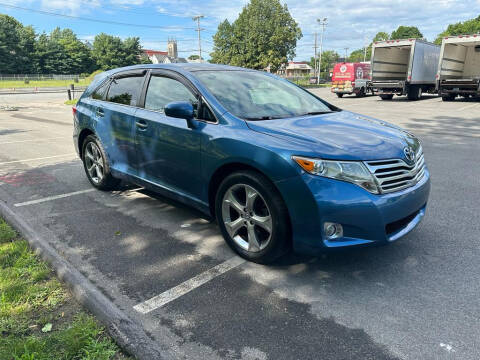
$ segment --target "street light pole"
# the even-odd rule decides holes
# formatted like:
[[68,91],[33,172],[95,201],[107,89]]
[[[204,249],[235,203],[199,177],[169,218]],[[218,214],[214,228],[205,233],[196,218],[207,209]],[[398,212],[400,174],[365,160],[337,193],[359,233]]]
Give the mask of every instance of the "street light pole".
[[320,82],[321,68],[321,62],[323,47],[323,39],[325,28],[327,24],[327,19],[326,17],[322,19],[317,19],[317,22],[322,26],[322,30],[320,40],[320,48],[318,68],[317,80],[317,84],[321,83]]
[[345,55],[344,62],[347,62],[347,58],[348,50],[350,48],[346,47],[344,48],[345,52]]
[[199,57],[199,61],[202,62],[202,58],[201,41],[201,37],[200,33],[203,29],[200,28],[200,19],[205,17],[203,16],[205,15],[199,15],[195,16],[191,19],[197,22],[197,30],[196,30],[198,33],[198,45]]
[[317,41],[317,32],[315,32],[314,37],[315,35],[314,46],[314,75],[316,78],[317,74]]

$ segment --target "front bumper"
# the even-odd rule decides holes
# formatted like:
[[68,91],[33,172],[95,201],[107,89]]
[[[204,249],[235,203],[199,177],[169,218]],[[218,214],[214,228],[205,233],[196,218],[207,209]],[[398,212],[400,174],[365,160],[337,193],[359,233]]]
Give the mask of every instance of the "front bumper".
[[[328,249],[362,245],[385,244],[397,240],[415,228],[420,222],[424,216],[430,190],[430,176],[427,168],[425,174],[421,180],[413,186],[394,193],[375,195],[351,183],[306,174],[276,183],[289,208],[291,219],[294,251],[316,255]],[[343,228],[343,237],[335,240],[327,240],[323,232],[323,226],[325,222],[341,223]]]

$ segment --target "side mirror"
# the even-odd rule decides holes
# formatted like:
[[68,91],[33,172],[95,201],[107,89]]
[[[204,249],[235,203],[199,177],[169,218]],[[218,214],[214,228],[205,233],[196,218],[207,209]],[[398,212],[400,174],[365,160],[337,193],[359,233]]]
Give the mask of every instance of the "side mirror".
[[194,110],[193,106],[190,102],[184,101],[179,102],[173,102],[169,103],[165,106],[164,111],[165,115],[171,117],[185,119],[190,122],[194,117]]

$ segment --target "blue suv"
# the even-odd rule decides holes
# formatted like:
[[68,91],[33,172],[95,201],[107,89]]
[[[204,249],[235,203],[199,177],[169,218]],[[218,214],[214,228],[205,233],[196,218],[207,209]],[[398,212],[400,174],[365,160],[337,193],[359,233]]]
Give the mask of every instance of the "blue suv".
[[373,244],[385,244],[396,240],[413,229],[423,219],[430,189],[429,175],[419,139],[398,127],[375,119],[339,109],[292,83],[267,73],[241,68],[208,64],[174,64],[170,65],[141,65],[111,70],[98,75],[79,100],[74,110],[74,142],[91,185],[101,190],[112,190],[124,179],[189,205],[216,219],[227,243],[241,256],[254,262],[267,263],[291,249],[310,254],[317,254],[325,249]]

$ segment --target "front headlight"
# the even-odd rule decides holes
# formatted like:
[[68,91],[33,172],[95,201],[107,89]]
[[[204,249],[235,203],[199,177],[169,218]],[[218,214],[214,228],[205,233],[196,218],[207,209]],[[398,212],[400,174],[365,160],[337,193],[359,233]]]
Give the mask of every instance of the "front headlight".
[[362,162],[350,161],[338,161],[317,159],[295,156],[291,158],[302,167],[302,169],[311,174],[353,183],[363,188],[372,193],[377,194],[379,193],[378,187],[372,175]]

